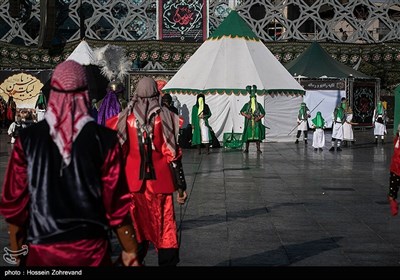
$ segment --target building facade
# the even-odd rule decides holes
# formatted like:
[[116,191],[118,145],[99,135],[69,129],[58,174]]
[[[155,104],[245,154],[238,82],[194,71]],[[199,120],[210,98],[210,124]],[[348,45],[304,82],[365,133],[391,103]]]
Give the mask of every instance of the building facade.
[[[230,9],[236,9],[259,37],[283,64],[298,56],[312,41],[317,40],[337,60],[351,66],[358,65],[360,71],[381,79],[383,89],[392,87],[400,82],[400,3],[395,0],[219,0],[19,0],[7,1],[3,0],[0,4],[0,62],[2,68],[52,68],[67,57],[84,36],[92,47],[99,47],[109,43],[123,45],[132,61],[132,69],[155,65],[160,69],[175,70],[185,63],[207,37],[229,13]],[[41,41],[42,36],[48,36],[44,45]]]

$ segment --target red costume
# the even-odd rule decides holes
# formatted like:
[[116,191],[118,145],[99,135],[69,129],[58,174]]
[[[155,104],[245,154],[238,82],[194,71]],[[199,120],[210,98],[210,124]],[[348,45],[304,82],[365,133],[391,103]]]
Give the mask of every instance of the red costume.
[[398,143],[399,139],[399,136],[396,136],[394,140],[394,150],[393,155],[391,160],[390,171],[398,176],[400,176],[400,143]]
[[390,205],[390,209],[393,216],[396,216],[398,213],[398,205],[397,200],[396,202],[398,192],[400,185],[400,143],[398,131],[394,140],[394,150],[391,161],[390,170],[390,174],[389,191],[388,196]]
[[125,186],[120,184],[122,176],[122,154],[115,131],[97,125],[89,115],[87,86],[84,68],[74,61],[67,61],[56,67],[52,79],[48,110],[44,120],[21,131],[14,146],[4,180],[0,212],[12,228],[17,228],[15,235],[19,244],[15,244],[10,233],[11,250],[16,251],[23,244],[29,244],[26,260],[27,266],[94,266],[111,264],[109,252],[108,229],[122,224],[129,214],[130,199],[128,191]]
[[165,108],[160,107],[159,96],[154,80],[144,77],[138,84],[136,100],[131,101],[125,113],[125,117],[121,116],[112,118],[107,121],[107,126],[125,132],[122,148],[125,153],[125,170],[128,186],[132,197],[131,213],[136,233],[136,238],[139,243],[148,241],[152,242],[158,251],[160,265],[176,265],[179,260],[177,249],[178,249],[177,232],[173,202],[173,193],[176,189],[173,180],[170,164],[181,160],[182,152],[176,142],[177,132],[179,128],[179,117]]

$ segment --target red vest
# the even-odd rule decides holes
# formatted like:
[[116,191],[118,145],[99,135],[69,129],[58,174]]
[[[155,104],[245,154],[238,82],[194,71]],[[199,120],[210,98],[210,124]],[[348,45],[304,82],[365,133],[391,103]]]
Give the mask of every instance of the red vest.
[[[162,132],[162,125],[160,116],[157,116],[155,120],[153,135],[153,143],[154,149],[152,152],[152,160],[155,172],[156,179],[152,180],[146,180],[146,186],[152,193],[162,193],[166,194],[174,192],[175,188],[173,183],[172,174],[169,165],[170,162],[180,159],[183,153],[179,147],[177,157],[173,156],[171,152],[167,147],[164,140]],[[139,192],[141,189],[144,181],[139,179],[140,165],[141,160],[137,132],[135,125],[136,119],[133,113],[127,117],[127,134],[128,138],[123,147],[123,150],[126,151],[125,158],[126,163],[125,166],[126,177],[130,192]],[[115,129],[118,118],[118,115],[106,121],[107,126]]]

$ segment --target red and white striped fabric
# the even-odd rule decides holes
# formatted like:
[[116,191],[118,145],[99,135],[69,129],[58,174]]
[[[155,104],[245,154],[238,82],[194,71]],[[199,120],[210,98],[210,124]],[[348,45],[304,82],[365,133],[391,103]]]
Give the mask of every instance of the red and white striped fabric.
[[57,146],[66,166],[71,162],[71,153],[73,143],[86,123],[95,120],[90,116],[89,105],[89,101],[88,88],[85,70],[83,66],[72,60],[61,63],[56,67],[51,79],[51,89],[48,103],[48,107],[45,118],[50,127],[50,135]]

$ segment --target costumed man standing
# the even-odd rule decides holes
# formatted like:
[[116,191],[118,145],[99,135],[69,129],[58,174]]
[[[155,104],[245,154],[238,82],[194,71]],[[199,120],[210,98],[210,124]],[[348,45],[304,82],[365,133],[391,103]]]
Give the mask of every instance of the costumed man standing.
[[173,106],[173,100],[171,95],[167,93],[162,96],[162,105],[166,107],[172,112],[178,115],[178,110],[177,108]]
[[311,117],[310,112],[307,106],[306,107],[306,103],[302,102],[300,107],[297,119],[298,128],[297,132],[296,139],[295,143],[297,144],[299,143],[299,139],[301,135],[302,131],[304,135],[304,143],[307,144],[308,127],[307,126],[308,122],[308,118]]
[[7,104],[3,97],[0,94],[0,134],[2,128],[6,128],[7,123],[7,115],[6,117],[7,109]]
[[319,150],[322,151],[324,146],[325,146],[325,136],[324,129],[326,128],[326,124],[324,119],[320,111],[318,111],[315,118],[313,119],[312,120],[312,128],[316,130],[314,131],[313,136],[313,142],[312,146],[313,146],[315,151]]
[[346,116],[346,120],[344,124],[343,125],[343,138],[345,146],[352,144],[355,140],[354,139],[353,125],[354,123],[352,122],[353,116],[353,112],[351,108],[351,107],[346,104],[346,112],[345,110]]
[[92,99],[91,104],[90,110],[90,114],[97,122],[98,118],[98,114],[97,101],[96,99]]
[[7,125],[10,124],[15,121],[16,113],[16,107],[17,109],[16,103],[13,98],[13,96],[9,96],[9,98],[7,104],[7,115],[6,113],[7,121],[8,121]]
[[121,105],[117,96],[123,92],[124,92],[124,88],[120,82],[114,80],[110,82],[107,88],[107,93],[103,100],[102,101],[100,106],[98,112],[97,122],[102,125],[105,125],[107,120],[117,115],[121,112]]
[[249,142],[256,142],[257,153],[262,153],[260,146],[260,144],[265,138],[265,128],[261,121],[265,115],[265,111],[262,105],[256,101],[257,86],[253,85],[253,92],[250,85],[245,88],[250,95],[250,101],[243,106],[240,112],[245,118],[242,139],[246,146],[243,152],[248,154],[249,150]]
[[385,134],[387,133],[386,128],[386,110],[383,105],[381,99],[377,104],[375,110],[374,108],[373,118],[374,124],[373,122],[374,130],[375,144],[378,144],[378,140],[379,136],[381,138],[381,142],[384,143]]
[[137,244],[133,235],[134,231],[129,213],[129,193],[125,185],[120,183],[124,180],[123,173],[121,151],[115,131],[97,125],[89,112],[89,96],[85,70],[81,65],[71,59],[58,65],[55,69],[51,79],[51,90],[45,119],[22,130],[14,145],[4,180],[0,212],[10,225],[9,231],[11,247],[10,256],[16,256],[16,251],[27,253],[26,260],[20,260],[28,266],[88,266],[111,265],[110,248],[108,228],[114,228],[123,250],[120,258],[124,265],[138,265],[137,256]]
[[344,110],[343,106],[340,102],[334,110],[333,115],[332,121],[333,119],[332,138],[332,145],[329,151],[334,151],[336,145],[336,151],[342,151],[341,147],[340,149],[341,142],[343,139],[343,124],[345,123],[346,119],[345,108]]
[[206,153],[209,154],[210,152],[210,144],[212,141],[211,128],[209,124],[209,119],[212,114],[209,107],[205,102],[205,97],[202,93],[197,95],[197,100],[196,104],[192,108],[192,115],[191,119],[193,132],[192,137],[192,146],[197,146],[198,154],[201,154],[201,145],[204,144],[206,148]]
[[46,98],[42,91],[40,91],[40,92],[37,99],[35,106],[37,119],[38,122],[44,119],[45,111],[46,113],[47,103]]
[[400,185],[400,141],[399,136],[400,124],[397,129],[396,135],[394,141],[394,151],[391,160],[390,168],[390,172],[389,189],[388,198],[390,205],[391,214],[395,217],[398,213],[398,208],[397,197]]
[[25,123],[22,120],[21,116],[19,115],[17,115],[14,122],[10,125],[8,130],[8,134],[11,138],[11,139],[10,143],[13,144],[15,143],[16,139],[19,135],[19,134],[22,129],[27,127]]
[[181,104],[179,100],[178,100],[177,96],[173,95],[175,96],[172,96],[172,103],[175,108],[177,108],[179,114],[180,116]]
[[182,151],[178,145],[179,119],[177,115],[161,105],[161,97],[157,89],[156,81],[149,77],[144,77],[138,82],[136,90],[126,109],[117,116],[107,121],[107,126],[117,129],[121,144],[124,151],[126,177],[131,195],[131,211],[137,239],[140,244],[139,258],[142,261],[146,254],[149,241],[152,242],[158,253],[158,262],[160,266],[175,266],[179,261],[179,248],[173,198],[173,193],[178,190],[177,200],[178,204],[184,204],[187,198],[186,189],[181,161]]
[[126,51],[123,47],[107,44],[107,45],[94,51],[95,56],[97,60],[97,63],[101,69],[101,73],[110,81],[106,90],[106,95],[101,102],[98,109],[98,115],[97,122],[100,124],[105,125],[107,120],[119,114],[124,108],[127,105],[123,95],[125,88],[122,83],[130,68],[131,68],[132,62],[126,55]]

